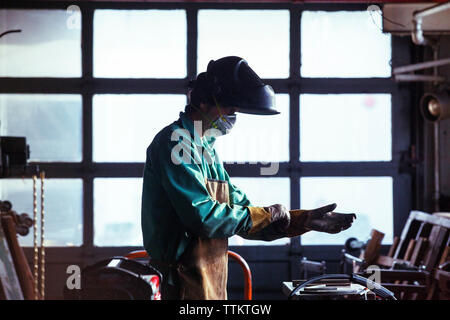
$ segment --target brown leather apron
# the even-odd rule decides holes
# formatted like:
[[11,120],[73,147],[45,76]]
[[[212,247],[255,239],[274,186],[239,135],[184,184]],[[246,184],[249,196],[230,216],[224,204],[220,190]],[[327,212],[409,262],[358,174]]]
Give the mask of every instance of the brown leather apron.
[[[227,299],[227,291],[226,291],[228,271],[228,238],[212,239],[196,237],[188,247],[178,263],[178,272],[180,288],[180,299],[187,300],[223,300]],[[229,203],[229,187],[226,181],[206,179],[206,186],[211,198],[221,203]]]

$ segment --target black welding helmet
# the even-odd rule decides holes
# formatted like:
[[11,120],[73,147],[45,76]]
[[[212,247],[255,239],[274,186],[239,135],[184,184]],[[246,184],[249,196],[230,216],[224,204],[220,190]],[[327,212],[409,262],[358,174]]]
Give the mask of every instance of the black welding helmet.
[[270,85],[264,84],[258,75],[250,68],[245,60],[236,56],[229,56],[216,60],[211,60],[207,66],[206,77],[211,86],[211,92],[216,98],[219,104],[223,106],[232,106],[238,108],[237,112],[250,114],[265,115],[272,115],[279,114],[275,107],[275,96],[274,91]]

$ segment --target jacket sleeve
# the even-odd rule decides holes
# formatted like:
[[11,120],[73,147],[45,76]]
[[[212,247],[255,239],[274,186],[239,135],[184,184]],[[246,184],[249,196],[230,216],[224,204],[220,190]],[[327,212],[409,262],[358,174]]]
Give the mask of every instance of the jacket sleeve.
[[224,169],[225,180],[228,182],[230,195],[230,203],[233,205],[238,205],[247,207],[252,205],[246,194],[238,187],[231,183],[230,178],[227,172]]
[[159,172],[162,185],[166,192],[168,197],[180,220],[191,233],[201,237],[212,238],[221,238],[230,237],[240,232],[244,232],[251,227],[251,221],[248,208],[240,205],[235,205],[232,207],[225,203],[220,203],[212,199],[206,188],[205,178],[201,169],[201,159],[198,152],[193,146],[189,140],[184,138],[177,141],[169,141],[160,145],[155,154],[151,155],[152,160],[159,168]]
[[[273,230],[273,226],[268,222],[266,218],[268,218],[264,213],[265,210],[260,210],[264,208],[258,207],[254,207],[251,203],[246,194],[239,188],[231,183],[228,173],[225,170],[225,177],[229,184],[230,192],[230,197],[231,203],[243,206],[249,207],[250,213],[252,220],[252,228],[256,225],[253,220],[257,219],[261,221],[260,226],[250,230],[244,230],[238,233],[238,235],[246,239],[251,240],[255,240],[272,241],[284,237]],[[266,220],[266,222],[262,221],[256,216],[260,216],[264,216],[262,220]]]

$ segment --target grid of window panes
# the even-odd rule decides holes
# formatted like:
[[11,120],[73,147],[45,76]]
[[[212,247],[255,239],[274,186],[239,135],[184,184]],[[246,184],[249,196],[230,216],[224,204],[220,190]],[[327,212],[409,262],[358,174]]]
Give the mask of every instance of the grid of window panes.
[[[243,56],[262,78],[287,81],[293,73],[303,78],[390,78],[391,38],[380,30],[381,18],[368,11],[302,11],[299,40],[290,38],[290,9],[254,9],[226,10],[208,8],[196,10],[197,52],[188,52],[188,19],[185,9],[162,10],[156,9],[102,9],[94,9],[92,25],[92,75],[97,79],[184,79],[188,75],[187,56],[196,56],[197,73],[204,71],[209,60],[229,55]],[[264,163],[289,163],[298,166],[303,163],[325,163],[328,168],[347,162],[388,162],[392,160],[392,109],[390,93],[306,93],[300,92],[277,92],[276,99],[280,115],[268,117],[238,114],[236,125],[231,134],[217,140],[216,146],[219,156],[224,163],[245,166]],[[82,92],[75,94],[0,94],[1,135],[26,136],[31,149],[31,161],[42,163],[81,163],[83,159],[83,99],[91,99],[92,121],[92,162],[99,167],[113,163],[122,165],[125,172],[128,165],[145,162],[146,149],[158,131],[178,118],[186,103],[186,96],[180,92],[140,93],[115,92],[113,88],[109,93],[95,92],[82,98]],[[302,237],[302,243],[309,245],[342,244],[348,237],[365,238],[373,227],[386,233],[385,242],[391,242],[393,231],[393,179],[389,175],[373,177],[369,176],[292,176],[288,173],[275,172],[273,176],[233,177],[232,182],[246,192],[253,205],[262,206],[280,203],[291,209],[293,203],[305,208],[314,208],[333,202],[338,204],[337,211],[359,213],[354,227],[334,237],[311,233]],[[0,77],[30,78],[34,77],[65,78],[82,77],[82,67],[80,13],[61,9],[0,9],[0,30],[21,29],[21,33],[8,34],[0,44]],[[93,246],[141,246],[140,215],[142,178],[138,176],[116,177],[114,173],[97,176],[95,170],[92,184]],[[48,246],[81,246],[83,237],[83,176],[64,179],[48,179]],[[0,181],[0,195],[2,199],[12,199],[18,210],[31,213],[30,199],[31,183],[29,179]],[[235,235],[229,245],[284,245],[291,241],[286,238],[271,243],[245,240]],[[290,70],[291,41],[300,42],[300,70]],[[299,159],[291,159],[290,142],[296,133],[299,138]],[[301,194],[291,194],[292,184],[298,184]],[[297,124],[297,133],[292,132],[292,120]],[[25,245],[31,245],[28,237],[20,240]],[[298,113],[292,112],[292,105],[300,106]],[[299,119],[291,119],[291,114],[299,114]]]

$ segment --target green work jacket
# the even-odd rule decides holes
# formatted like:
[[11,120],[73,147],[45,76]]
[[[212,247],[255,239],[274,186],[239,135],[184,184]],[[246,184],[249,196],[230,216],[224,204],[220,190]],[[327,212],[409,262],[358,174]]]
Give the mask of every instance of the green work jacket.
[[[171,263],[176,262],[181,256],[192,239],[196,237],[213,238],[227,238],[237,234],[246,234],[252,226],[252,221],[247,206],[251,205],[246,195],[238,188],[231,183],[229,176],[217,155],[213,146],[215,137],[200,137],[194,129],[194,122],[182,111],[179,119],[163,129],[157,134],[147,150],[143,181],[141,220],[144,247],[152,258]],[[230,204],[220,203],[212,199],[206,188],[206,179],[211,179],[227,181],[229,186]]]

